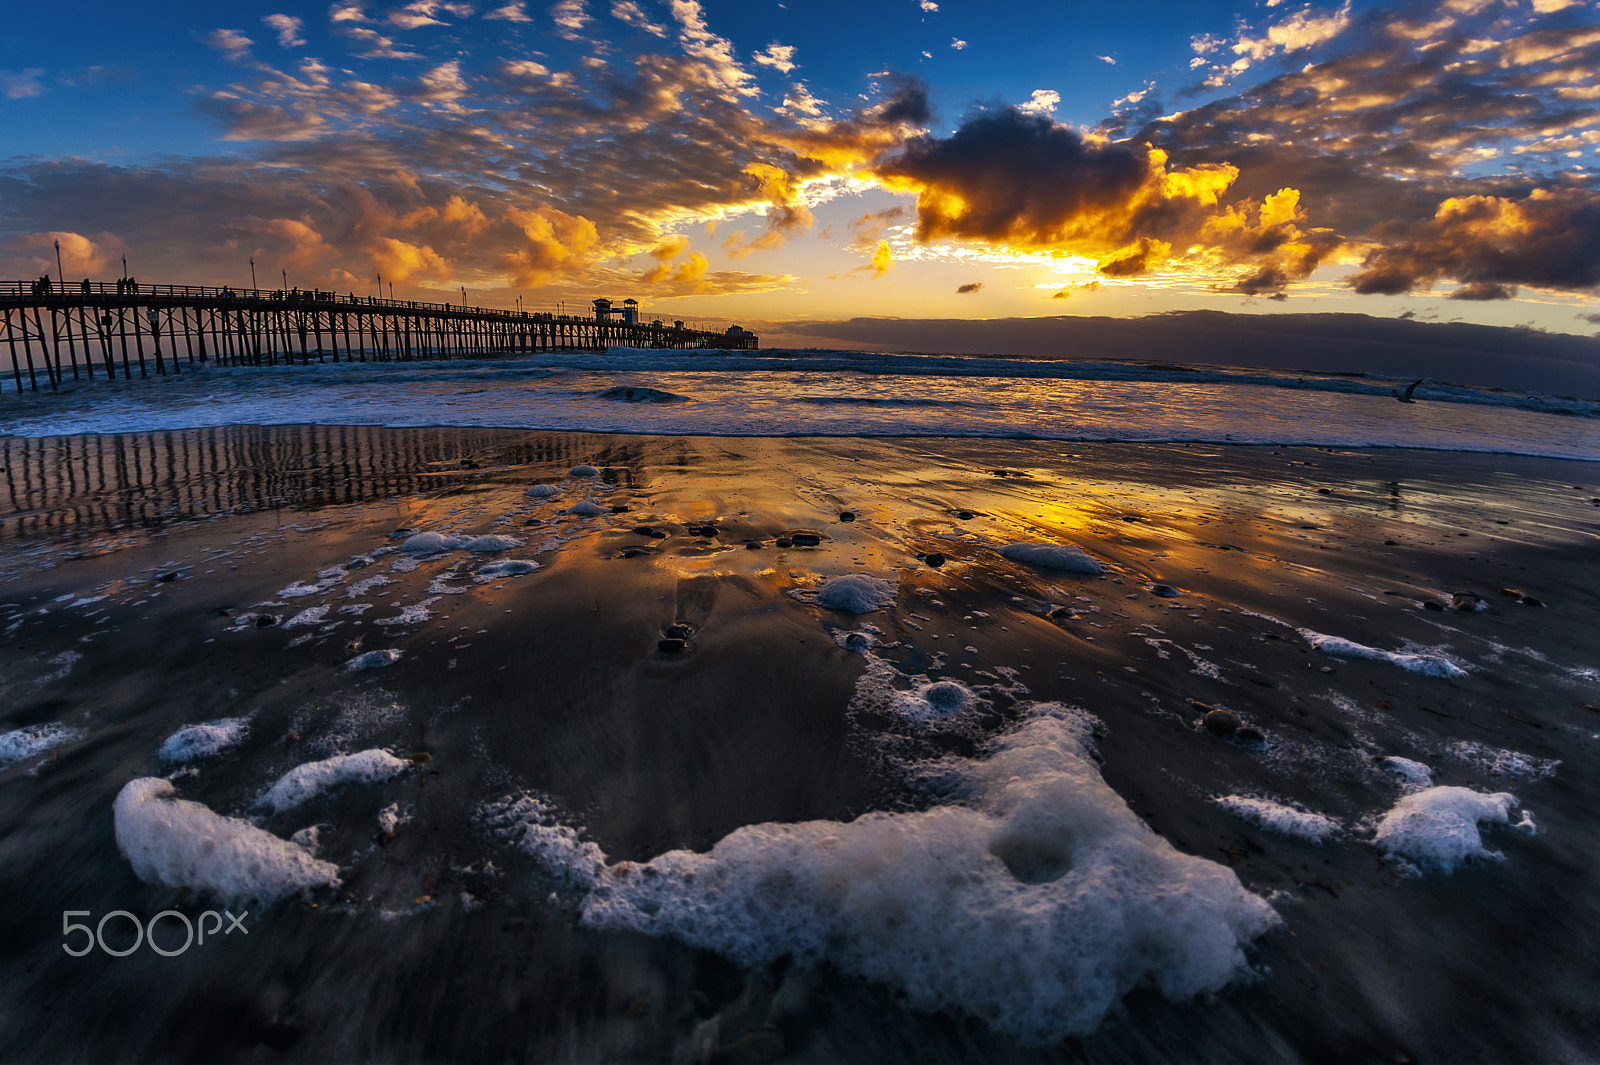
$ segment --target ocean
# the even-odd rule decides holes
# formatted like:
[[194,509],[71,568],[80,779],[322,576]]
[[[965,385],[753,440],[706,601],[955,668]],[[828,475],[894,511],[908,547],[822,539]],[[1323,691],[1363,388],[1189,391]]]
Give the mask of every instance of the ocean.
[[1406,405],[1396,399],[1412,381],[1357,374],[1327,374],[1149,363],[830,351],[703,352],[614,349],[607,353],[557,353],[498,359],[194,369],[152,381],[76,383],[63,394],[0,398],[0,431],[25,437],[188,428],[220,424],[295,424],[489,427],[619,433],[749,436],[927,436],[1424,448],[1600,459],[1600,397],[1570,398],[1424,382]]

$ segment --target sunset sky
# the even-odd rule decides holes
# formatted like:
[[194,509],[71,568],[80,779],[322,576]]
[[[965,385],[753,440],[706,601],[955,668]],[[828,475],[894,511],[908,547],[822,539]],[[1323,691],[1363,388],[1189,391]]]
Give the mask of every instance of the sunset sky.
[[520,294],[529,310],[635,296],[648,316],[742,322],[777,336],[788,326],[857,317],[966,318],[1144,314],[1166,310],[1343,311],[1594,333],[1600,324],[1600,15],[1583,0],[1455,0],[1410,6],[1187,3],[1106,4],[916,0],[418,2],[11,5],[0,49],[0,277],[52,271],[59,237],[69,278],[119,276],[123,254],[140,281],[249,285],[252,255],[261,282],[373,294],[379,273],[402,296],[508,306]]

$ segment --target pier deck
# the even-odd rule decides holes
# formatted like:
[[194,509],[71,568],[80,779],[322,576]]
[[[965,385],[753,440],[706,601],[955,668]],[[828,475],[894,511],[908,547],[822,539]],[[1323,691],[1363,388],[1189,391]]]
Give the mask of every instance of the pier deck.
[[722,333],[662,325],[357,296],[310,290],[271,290],[84,282],[44,292],[36,281],[0,282],[0,369],[9,358],[9,376],[16,392],[56,389],[66,380],[125,379],[180,373],[197,364],[287,366],[330,361],[402,361],[449,358],[480,358],[557,350],[602,351],[614,345],[643,348],[755,350],[759,338],[744,331]]

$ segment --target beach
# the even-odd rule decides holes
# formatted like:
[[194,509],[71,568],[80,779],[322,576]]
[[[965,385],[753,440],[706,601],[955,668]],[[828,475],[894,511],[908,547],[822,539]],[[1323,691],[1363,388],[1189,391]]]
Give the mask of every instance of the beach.
[[[0,861],[9,872],[0,1035],[16,1059],[393,1060],[1559,1060],[1600,1051],[1592,967],[1600,936],[1593,815],[1600,716],[1600,489],[1593,461],[1485,451],[969,437],[618,435],[524,429],[289,425],[0,438],[0,698]],[[62,914],[220,910],[227,886],[254,895],[246,928],[175,955],[63,952]],[[121,917],[101,933],[113,950],[134,941]]]

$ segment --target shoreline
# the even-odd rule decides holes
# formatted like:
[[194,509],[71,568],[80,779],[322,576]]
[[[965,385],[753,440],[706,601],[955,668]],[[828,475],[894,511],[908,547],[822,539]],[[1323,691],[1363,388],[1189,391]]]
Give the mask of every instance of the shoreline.
[[[1592,562],[1600,515],[1572,460],[1457,452],[947,438],[683,437],[445,428],[377,429],[311,425],[140,433],[148,447],[120,469],[102,437],[43,438],[28,462],[7,461],[0,516],[0,650],[8,729],[59,722],[83,735],[0,771],[0,861],[41,888],[1,918],[9,1017],[0,1027],[20,1057],[246,1060],[281,1039],[301,1058],[693,1059],[771,1031],[787,1053],[827,1060],[1276,1058],[1314,1061],[1340,1054],[1523,1058],[1593,1053],[1593,980],[1580,963],[1600,942],[1592,824],[1600,589]],[[649,863],[678,847],[702,853],[746,827],[957,809],[928,773],[951,755],[977,765],[1044,702],[1080,707],[1099,721],[1098,773],[1147,829],[1180,853],[1228,871],[1287,923],[1247,943],[1255,974],[1198,1001],[1137,988],[1089,1032],[1067,1043],[1024,1043],[956,1008],[926,1013],[898,1003],[895,976],[864,978],[845,961],[746,968],[671,936],[608,931],[582,916],[587,897],[491,828],[483,811],[521,794],[616,863]],[[203,895],[140,882],[119,854],[109,807],[126,780],[172,772],[153,753],[180,725],[247,714],[250,738],[175,781],[183,797],[285,837],[315,822],[344,882],[335,894],[263,909],[247,943],[171,965],[145,951],[116,967],[61,956],[60,910],[202,908]],[[1486,824],[1483,838],[1505,858],[1411,876],[1373,844],[1375,820],[1405,793],[1383,757],[1425,763],[1437,784],[1515,794],[1537,820],[1537,836]],[[330,793],[295,815],[250,814],[258,791],[310,758],[379,747],[430,758],[390,783]],[[898,691],[949,679],[977,701],[937,729],[858,702],[873,669],[891,670]],[[1340,832],[1320,845],[1247,822],[1216,803],[1227,795],[1261,798],[1333,819]],[[894,602],[858,616],[813,602],[824,580],[850,574],[894,582]],[[496,552],[382,553],[398,529],[523,541]],[[1104,567],[1098,576],[1046,570],[999,553],[1012,542],[1075,544]],[[64,1003],[83,996],[150,1021],[132,1044],[80,1027]],[[1264,742],[1232,742],[1205,731],[1194,703],[1229,708]],[[1379,660],[1319,651],[1308,631],[1390,653]],[[1452,663],[1464,676],[1435,676],[1397,664],[1402,652]],[[399,650],[392,666],[347,673],[355,654]],[[499,559],[538,561],[536,571],[474,580]],[[914,914],[933,886],[908,880],[896,892]],[[375,842],[379,813],[393,802],[406,821]],[[775,544],[797,528],[819,533],[817,548]],[[1453,610],[1452,592],[1483,595],[1484,611]],[[870,658],[840,641],[875,626]],[[683,653],[657,648],[674,625],[689,633]],[[1016,958],[966,959],[1005,975]]]

